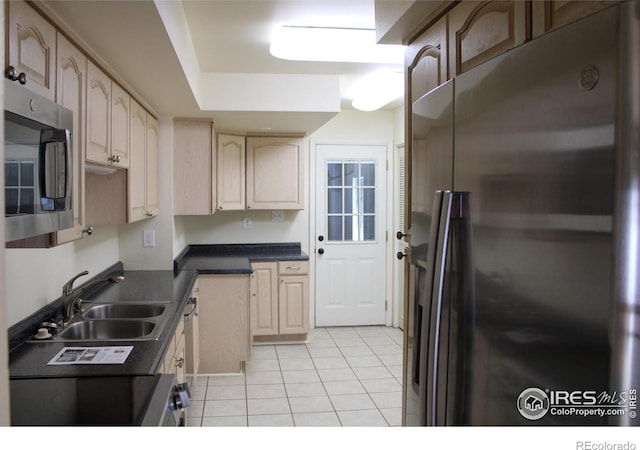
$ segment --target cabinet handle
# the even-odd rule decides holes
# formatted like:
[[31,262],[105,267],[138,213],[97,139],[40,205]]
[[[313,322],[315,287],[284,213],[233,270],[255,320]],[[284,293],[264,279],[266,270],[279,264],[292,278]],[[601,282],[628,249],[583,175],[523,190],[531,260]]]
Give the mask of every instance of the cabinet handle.
[[286,270],[299,271],[301,270],[301,266],[288,266],[287,265]]
[[116,155],[108,158],[109,161],[113,163],[120,163],[121,159],[122,158],[118,155]]
[[176,360],[175,366],[179,368],[182,368],[185,362],[184,357],[180,357],[182,358]]
[[187,304],[188,306],[189,304],[193,305],[193,308],[189,312],[184,314],[184,319],[185,321],[189,321],[194,314],[197,315],[196,313],[197,307],[197,298],[193,297],[192,297],[188,299]]
[[149,211],[145,214],[149,217],[153,217],[154,215],[153,211]]
[[85,229],[82,230],[82,233],[83,235],[86,234],[90,236],[92,235],[94,230],[92,226],[90,226]]

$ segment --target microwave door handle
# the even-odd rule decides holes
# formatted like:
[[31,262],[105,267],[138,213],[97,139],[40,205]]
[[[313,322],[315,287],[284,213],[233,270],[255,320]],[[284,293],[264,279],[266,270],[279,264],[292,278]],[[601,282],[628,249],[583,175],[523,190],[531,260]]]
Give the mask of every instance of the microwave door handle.
[[65,172],[66,178],[65,193],[65,210],[72,210],[72,196],[76,194],[73,193],[73,178],[74,174],[73,167],[73,153],[71,137],[71,132],[68,130],[64,130],[65,152],[65,161],[66,165]]

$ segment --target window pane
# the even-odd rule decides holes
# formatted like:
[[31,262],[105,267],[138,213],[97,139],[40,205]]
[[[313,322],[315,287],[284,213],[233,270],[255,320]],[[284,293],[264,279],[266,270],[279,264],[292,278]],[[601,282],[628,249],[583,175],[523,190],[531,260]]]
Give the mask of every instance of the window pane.
[[20,189],[19,210],[22,213],[31,214],[35,214],[34,207],[35,201],[34,194],[34,190],[29,188],[25,189]]
[[[345,216],[345,236],[344,240],[347,241],[353,241],[354,239],[354,231],[353,226],[354,222],[353,220],[353,216]],[[357,229],[356,227],[355,234],[357,237]]]
[[20,168],[20,186],[35,186],[34,162],[28,162],[22,161]]
[[5,162],[5,186],[18,186],[18,162]]
[[362,212],[366,214],[370,214],[375,213],[375,188],[363,188],[362,191],[363,195],[362,208]]
[[342,188],[328,188],[328,213],[332,214],[333,213],[342,213]]
[[5,189],[5,214],[11,215],[13,214],[17,214],[18,210],[18,189]]
[[342,163],[334,163],[330,162],[332,163],[328,163],[328,186],[342,186]]
[[345,186],[359,186],[359,178],[358,163],[345,163]]
[[375,163],[371,162],[363,162],[361,166],[362,186],[375,186]]
[[357,189],[344,188],[344,213],[349,214],[357,212],[357,200],[354,196],[357,191]]
[[342,241],[342,216],[328,216],[328,241]]
[[375,216],[363,216],[363,236],[364,240],[369,241],[375,240]]

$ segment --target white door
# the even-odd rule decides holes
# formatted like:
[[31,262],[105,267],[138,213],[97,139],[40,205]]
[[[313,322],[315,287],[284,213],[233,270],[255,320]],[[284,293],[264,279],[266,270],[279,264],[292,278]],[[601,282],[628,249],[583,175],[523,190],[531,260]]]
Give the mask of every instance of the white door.
[[316,326],[345,326],[385,324],[386,270],[386,146],[352,145],[325,145],[317,144],[316,149],[316,242]]

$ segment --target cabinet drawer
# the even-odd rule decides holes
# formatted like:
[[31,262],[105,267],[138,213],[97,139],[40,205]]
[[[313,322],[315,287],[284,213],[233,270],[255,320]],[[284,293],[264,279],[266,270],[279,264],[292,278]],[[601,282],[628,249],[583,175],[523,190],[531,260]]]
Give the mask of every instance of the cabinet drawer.
[[293,275],[308,274],[309,270],[309,265],[308,261],[278,261],[278,275]]

